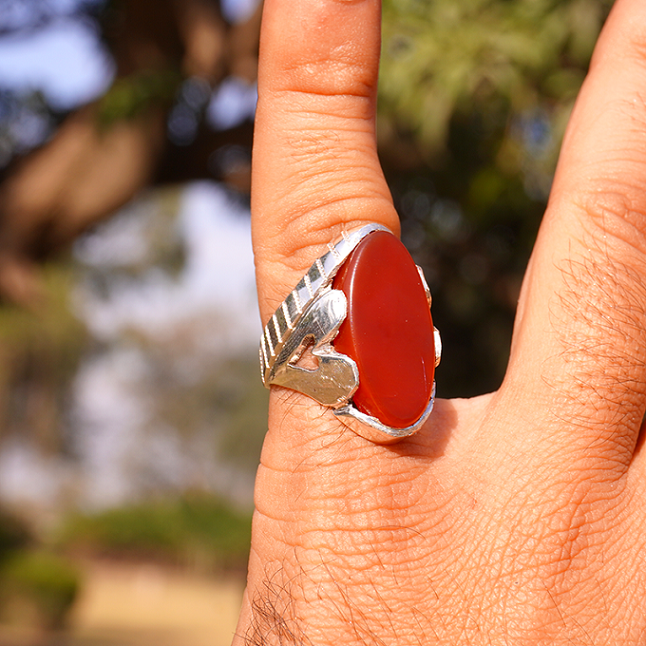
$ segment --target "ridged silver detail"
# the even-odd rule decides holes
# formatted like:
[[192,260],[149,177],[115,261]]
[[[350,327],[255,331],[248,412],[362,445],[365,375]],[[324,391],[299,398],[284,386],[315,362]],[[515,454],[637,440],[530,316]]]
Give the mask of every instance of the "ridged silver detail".
[[[272,319],[276,333],[278,343],[281,342],[284,335],[282,330],[289,329],[287,325],[283,315],[282,308],[279,308],[272,317]],[[279,315],[281,319],[280,324],[278,319]]]
[[[315,290],[312,285],[312,281],[310,280],[309,272],[304,276],[303,281],[305,286],[309,294],[309,297],[308,302],[314,298]],[[310,272],[313,271],[311,267]],[[314,264],[313,269],[315,266]]]
[[302,311],[302,308],[297,305],[296,299],[293,293],[290,293],[289,297],[282,303],[286,306],[289,313],[289,317],[292,327],[294,326],[294,321]]
[[[358,368],[351,358],[336,351],[332,343],[347,313],[347,301],[342,291],[332,289],[331,284],[335,275],[359,242],[372,232],[389,230],[380,225],[371,224],[351,233],[343,232],[342,239],[334,245],[328,245],[329,251],[315,261],[300,281],[275,312],[264,329],[260,346],[261,377],[266,387],[275,384],[306,394],[325,406],[332,407],[339,420],[363,437],[378,443],[388,443],[414,434],[424,423],[432,411],[435,398],[435,383],[433,383],[431,398],[419,419],[409,427],[401,429],[388,427],[379,420],[363,413],[354,407],[352,398],[359,384]],[[314,369],[300,367],[297,363],[306,347],[311,347],[312,354],[318,359],[318,367]],[[435,361],[437,366],[441,356],[441,338],[435,329]],[[418,268],[430,307],[431,297],[423,273],[419,267]]]
[[272,359],[275,355],[275,346],[272,342],[270,329],[268,326],[265,330],[264,340],[269,350],[269,354]]
[[324,282],[327,278],[327,273],[323,264],[322,260],[325,256],[321,257],[323,258],[318,258],[315,263],[321,277]]
[[288,306],[287,301],[283,301],[281,305],[281,309],[287,326],[290,330],[294,328],[291,322],[291,317],[290,315]]
[[376,224],[371,224],[349,234],[345,231],[341,240],[334,245],[328,245],[329,251],[315,261],[297,285],[281,304],[264,329],[261,341],[261,374],[263,382],[268,388],[272,382],[272,371],[275,372],[275,364],[279,355],[301,320],[304,314],[323,290],[329,287],[338,270],[356,246],[369,234],[376,231],[389,231],[386,227]]
[[293,292],[296,296],[298,300],[300,307],[301,314],[306,308],[311,299],[310,293],[303,278],[296,287]]

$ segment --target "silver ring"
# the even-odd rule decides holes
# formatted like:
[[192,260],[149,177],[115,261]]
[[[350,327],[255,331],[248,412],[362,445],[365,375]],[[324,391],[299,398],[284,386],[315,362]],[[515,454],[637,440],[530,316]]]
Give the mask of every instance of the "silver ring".
[[[265,386],[277,385],[303,393],[332,410],[340,420],[358,434],[374,442],[387,443],[412,435],[419,430],[433,410],[436,389],[434,380],[430,398],[422,415],[411,425],[404,428],[392,428],[378,419],[359,410],[354,405],[352,399],[359,385],[360,377],[357,365],[353,359],[336,351],[332,343],[346,317],[348,307],[345,293],[332,287],[333,278],[360,242],[371,233],[390,230],[380,224],[370,224],[350,233],[344,233],[341,240],[328,246],[329,251],[317,259],[269,320],[263,331],[260,344],[261,377]],[[309,347],[319,365],[314,369],[299,366],[298,362]],[[435,355],[435,367],[439,364],[441,353],[441,339],[438,331],[434,327]],[[431,298],[422,270],[418,268],[430,308]]]

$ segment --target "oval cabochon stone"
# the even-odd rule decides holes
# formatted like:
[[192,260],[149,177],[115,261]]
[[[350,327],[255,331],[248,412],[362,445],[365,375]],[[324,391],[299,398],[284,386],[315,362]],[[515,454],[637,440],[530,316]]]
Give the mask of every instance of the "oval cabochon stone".
[[425,290],[414,262],[403,244],[392,234],[382,231],[369,234],[359,243],[334,279],[333,288],[343,290],[348,302],[348,313],[333,343],[336,350],[351,357],[358,365],[360,384],[353,398],[354,407],[378,419],[386,425],[395,428],[404,428],[416,422],[423,413],[431,397],[435,366],[435,355],[433,325]]

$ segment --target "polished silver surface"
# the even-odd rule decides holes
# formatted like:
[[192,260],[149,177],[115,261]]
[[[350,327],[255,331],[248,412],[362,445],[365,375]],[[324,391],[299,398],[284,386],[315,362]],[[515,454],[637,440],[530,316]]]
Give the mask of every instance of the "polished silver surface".
[[[423,414],[413,425],[402,429],[388,427],[379,420],[360,411],[353,406],[352,397],[358,388],[360,376],[356,364],[351,358],[336,351],[331,344],[347,314],[347,302],[344,293],[331,287],[333,278],[354,249],[366,236],[376,231],[390,231],[379,224],[370,224],[350,233],[344,233],[342,239],[334,245],[329,245],[329,251],[314,262],[308,271],[269,320],[263,331],[260,344],[261,377],[265,386],[277,385],[300,392],[333,409],[339,420],[361,436],[378,443],[388,443],[413,434],[419,430],[432,411],[435,398],[435,381],[430,400]],[[439,364],[441,356],[441,339],[438,331],[434,328],[435,350],[435,366]],[[297,366],[309,349],[315,358],[316,367]],[[418,268],[430,307],[431,295],[422,270]]]
[[[434,406],[436,391],[436,384],[434,380],[430,399],[422,415],[413,425],[403,428],[395,428],[384,425],[381,421],[360,411],[353,406],[351,402],[340,408],[334,409],[334,414],[337,416],[354,431],[367,439],[380,443],[386,443],[410,436],[417,432],[423,425],[431,414]],[[368,431],[365,427],[367,424],[372,430]]]
[[[330,343],[335,336],[347,313],[347,303],[344,293],[327,287],[310,303],[299,319],[296,327],[286,338],[270,367],[267,377],[267,383],[277,385],[296,390],[311,397],[323,405],[335,407],[345,404],[352,396],[358,387],[359,379],[357,366],[350,357],[336,352]],[[319,365],[314,370],[295,365],[309,346]]]
[[441,361],[442,351],[442,343],[440,333],[438,329],[434,327],[434,338],[435,360],[435,368],[439,365]]
[[[386,227],[376,224],[369,224],[353,232],[344,234],[341,240],[334,245],[329,245],[329,251],[314,262],[308,271],[276,311],[264,329],[261,339],[261,377],[266,386],[271,385],[275,372],[274,367],[279,355],[284,362],[283,347],[293,331],[299,324],[305,312],[324,289],[329,287],[335,275],[355,247],[368,235],[376,231],[389,231]],[[290,314],[286,317],[285,310]]]

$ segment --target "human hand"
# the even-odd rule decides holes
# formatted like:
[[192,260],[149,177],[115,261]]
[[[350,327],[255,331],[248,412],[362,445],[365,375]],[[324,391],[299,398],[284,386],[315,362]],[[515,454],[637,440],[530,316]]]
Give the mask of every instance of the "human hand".
[[[640,439],[646,393],[646,5],[638,0],[618,0],[606,25],[568,128],[549,205],[522,288],[508,372],[498,392],[470,400],[437,401],[430,419],[417,435],[391,447],[372,444],[341,425],[330,411],[294,391],[272,388],[268,429],[258,479],[248,585],[235,644],[391,645],[438,644],[642,644],[646,638],[646,466]],[[253,226],[261,317],[266,321],[312,263],[341,232],[374,221],[398,232],[398,221],[376,157],[374,115],[379,43],[379,8],[377,0],[265,0],[253,181]]]

